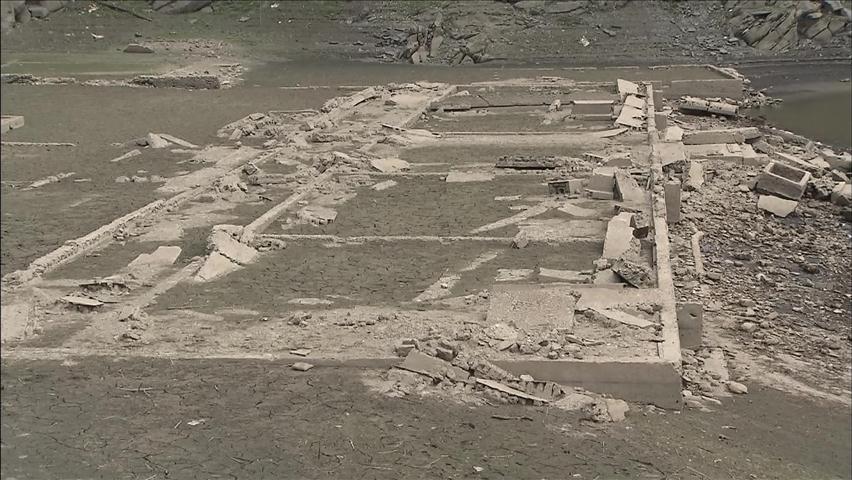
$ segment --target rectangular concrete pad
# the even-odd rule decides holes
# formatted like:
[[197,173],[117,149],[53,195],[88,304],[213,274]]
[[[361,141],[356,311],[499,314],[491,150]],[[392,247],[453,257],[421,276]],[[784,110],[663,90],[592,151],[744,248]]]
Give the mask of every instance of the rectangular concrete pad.
[[642,361],[617,361],[595,360],[591,361],[557,360],[540,360],[496,361],[496,365],[516,375],[528,374],[539,380],[553,381],[565,385],[575,385],[591,391],[609,394],[622,399],[653,404],[661,408],[678,409],[682,408],[681,385],[681,377],[674,364],[655,359],[649,359]]

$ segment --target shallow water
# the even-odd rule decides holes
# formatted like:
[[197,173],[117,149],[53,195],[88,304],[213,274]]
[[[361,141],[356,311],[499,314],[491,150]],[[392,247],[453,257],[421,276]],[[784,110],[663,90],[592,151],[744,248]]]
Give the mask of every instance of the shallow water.
[[846,82],[846,88],[822,86],[807,86],[814,89],[782,95],[784,101],[781,105],[752,110],[751,114],[763,116],[769,123],[781,128],[837,147],[852,148],[852,85]]

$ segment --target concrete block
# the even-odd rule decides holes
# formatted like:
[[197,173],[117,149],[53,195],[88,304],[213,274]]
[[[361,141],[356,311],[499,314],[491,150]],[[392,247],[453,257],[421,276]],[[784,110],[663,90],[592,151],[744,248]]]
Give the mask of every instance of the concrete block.
[[671,125],[666,128],[663,137],[663,141],[669,143],[681,143],[684,133],[683,129],[676,125]]
[[672,181],[665,184],[664,190],[666,209],[666,215],[667,223],[676,223],[680,221],[681,213],[681,183],[678,181]]
[[804,192],[811,174],[803,170],[776,162],[770,162],[766,167],[758,179],[756,189],[760,192],[778,196],[792,200],[796,200],[800,199]]
[[589,178],[588,189],[590,190],[602,192],[611,192],[615,185],[615,173],[616,169],[612,167],[598,167],[593,170],[593,175]]
[[611,116],[612,114],[613,100],[572,100],[572,114],[581,116],[592,115],[604,115]]
[[669,165],[673,165],[679,163],[685,163],[687,159],[687,155],[683,144],[678,142],[679,143],[655,143],[652,148],[654,149],[655,154],[659,155],[662,167],[665,167]]
[[684,184],[684,189],[688,191],[699,190],[703,185],[705,180],[704,175],[704,161],[692,160],[690,162],[686,180]]
[[703,304],[691,302],[689,303],[677,303],[676,308],[676,312],[681,348],[695,349],[702,345],[703,322]]
[[645,192],[631,175],[621,170],[617,170],[615,173],[615,191],[617,199],[628,202],[641,203],[646,202],[646,196]]
[[638,258],[641,246],[639,241],[634,235],[634,230],[631,224],[632,213],[622,212],[608,222],[607,230],[604,243],[602,258],[609,259],[615,259],[623,257],[632,258]]
[[654,116],[655,124],[656,129],[661,132],[667,129],[667,123],[668,115],[664,112],[655,112]]
[[717,130],[706,130],[685,132],[683,138],[683,144],[688,145],[718,144],[739,143],[743,143],[745,139],[741,133],[735,130],[721,129]]
[[625,99],[623,103],[626,106],[632,107],[641,110],[645,110],[646,106],[645,100],[641,99],[635,95],[628,95]]
[[640,93],[639,85],[633,82],[622,79],[617,79],[617,89],[619,94],[622,99],[626,98],[629,95],[639,95]]
[[796,209],[798,202],[793,200],[789,200],[771,195],[761,195],[758,199],[758,208],[762,210],[767,211],[778,217],[786,217]]
[[586,190],[592,199],[601,200],[614,200],[614,193],[611,191],[607,191],[609,192],[588,189]]
[[3,115],[0,119],[0,134],[6,133],[11,130],[23,127],[25,123],[25,117],[21,116]]
[[831,194],[831,202],[836,205],[843,206],[847,206],[852,205],[852,184],[848,183],[843,183],[836,185]]
[[581,194],[586,182],[584,179],[568,179],[568,190],[569,194]]
[[525,331],[539,330],[549,331],[555,328],[571,332],[574,328],[574,311],[578,297],[573,289],[565,286],[546,287],[539,284],[516,284],[512,285],[494,285],[489,296],[489,306],[486,316],[486,320],[489,325],[504,323]]

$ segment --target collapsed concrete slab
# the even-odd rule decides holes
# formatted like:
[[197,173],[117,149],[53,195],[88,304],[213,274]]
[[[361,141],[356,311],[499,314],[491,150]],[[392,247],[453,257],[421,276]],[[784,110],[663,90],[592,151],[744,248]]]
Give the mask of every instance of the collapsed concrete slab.
[[3,115],[0,118],[0,134],[4,134],[11,130],[20,128],[25,125],[25,120],[23,116]]
[[794,211],[798,205],[797,201],[782,198],[771,195],[762,195],[759,196],[757,205],[759,209],[769,212],[778,217],[786,217]]
[[647,196],[644,190],[640,188],[636,180],[629,174],[621,170],[616,170],[614,177],[615,179],[615,194],[616,198],[622,201],[633,203],[642,203],[647,201]]
[[607,226],[607,230],[603,249],[602,258],[609,259],[617,259],[622,257],[635,258],[639,256],[641,246],[639,241],[634,235],[634,230],[631,225],[632,213],[623,212],[610,220]]

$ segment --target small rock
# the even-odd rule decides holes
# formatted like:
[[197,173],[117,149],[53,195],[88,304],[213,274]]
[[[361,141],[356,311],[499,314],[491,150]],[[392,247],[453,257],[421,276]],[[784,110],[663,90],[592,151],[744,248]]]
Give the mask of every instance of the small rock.
[[733,393],[738,394],[747,394],[748,390],[746,386],[738,382],[733,381],[729,381],[727,385],[728,390]]
[[752,333],[758,329],[758,325],[756,323],[752,322],[744,322],[739,326],[740,330],[741,330],[748,333]]
[[304,362],[296,362],[290,367],[294,370],[299,371],[307,371],[313,368],[315,366],[314,365]]

